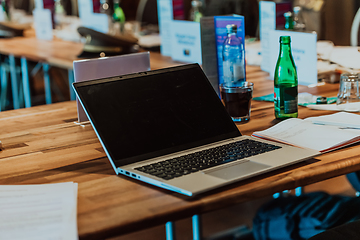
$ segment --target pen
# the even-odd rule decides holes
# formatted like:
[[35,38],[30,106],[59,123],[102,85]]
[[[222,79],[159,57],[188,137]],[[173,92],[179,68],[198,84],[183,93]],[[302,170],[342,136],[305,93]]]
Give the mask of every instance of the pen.
[[353,129],[360,130],[360,127],[339,127],[339,129]]
[[360,130],[360,126],[353,124],[340,123],[332,122],[321,121],[313,120],[312,123],[317,125],[321,125],[336,126],[340,129],[356,129]]

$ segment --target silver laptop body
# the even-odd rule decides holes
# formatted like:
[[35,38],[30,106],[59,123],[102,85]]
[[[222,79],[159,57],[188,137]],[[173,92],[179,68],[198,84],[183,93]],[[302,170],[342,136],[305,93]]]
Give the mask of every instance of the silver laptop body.
[[[221,101],[198,64],[188,64],[169,68],[83,82],[74,83],[73,87],[116,173],[120,174],[166,189],[189,196],[193,196],[240,180],[245,179],[311,158],[321,153],[313,150],[299,148],[242,135],[223,106]],[[239,140],[255,140],[263,145],[270,144],[274,150],[232,161],[225,161],[209,168],[203,168],[192,171],[191,169],[186,170],[179,176],[150,173],[143,170],[153,166],[157,166],[167,173],[172,173],[167,164],[175,161],[180,166],[184,158],[190,158],[192,163],[203,157],[203,152],[211,153],[227,144],[237,145]]]

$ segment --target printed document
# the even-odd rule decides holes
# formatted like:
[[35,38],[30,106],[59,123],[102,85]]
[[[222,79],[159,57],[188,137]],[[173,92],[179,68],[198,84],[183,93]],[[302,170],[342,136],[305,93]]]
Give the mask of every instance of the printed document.
[[0,185],[0,239],[23,240],[46,240],[50,239],[63,240],[74,240],[78,239],[77,228],[77,183],[68,182],[64,183],[31,185]]

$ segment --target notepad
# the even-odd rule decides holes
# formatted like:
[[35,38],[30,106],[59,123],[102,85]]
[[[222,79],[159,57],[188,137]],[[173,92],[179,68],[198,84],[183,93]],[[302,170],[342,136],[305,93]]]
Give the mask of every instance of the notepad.
[[360,141],[360,115],[351,113],[341,112],[333,114],[316,117],[312,117],[305,119],[292,118],[285,120],[266,130],[255,132],[251,135],[259,138],[271,140],[284,143],[295,146],[313,149],[322,152],[322,153],[334,150]]
[[77,183],[68,182],[64,183],[31,185],[0,185],[0,239],[33,240],[60,239],[74,240],[78,239],[76,218],[77,214]]

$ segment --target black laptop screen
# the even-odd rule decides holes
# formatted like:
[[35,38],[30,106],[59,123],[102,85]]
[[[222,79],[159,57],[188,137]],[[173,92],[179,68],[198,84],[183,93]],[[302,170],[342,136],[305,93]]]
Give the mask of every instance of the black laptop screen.
[[111,158],[117,167],[138,161],[198,146],[220,140],[241,135],[236,126],[232,121],[202,70],[197,63],[183,66],[127,75],[120,77],[83,82],[74,84],[77,93],[94,127]]

